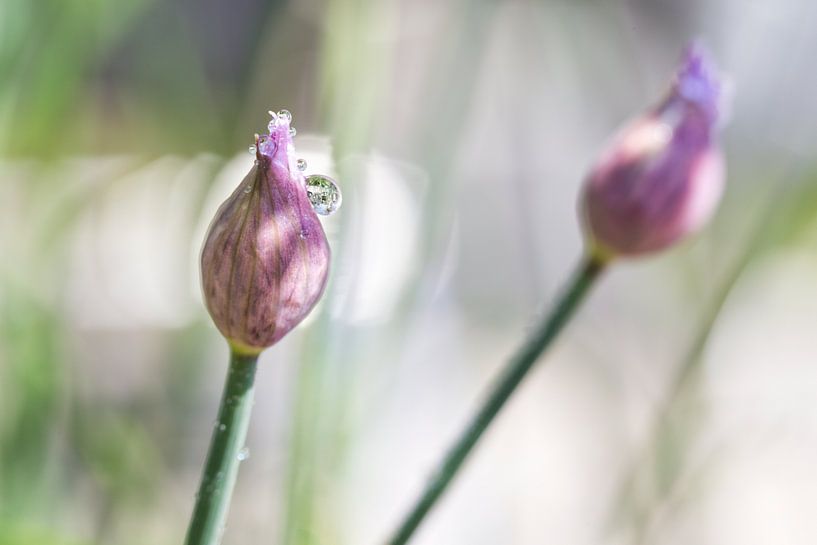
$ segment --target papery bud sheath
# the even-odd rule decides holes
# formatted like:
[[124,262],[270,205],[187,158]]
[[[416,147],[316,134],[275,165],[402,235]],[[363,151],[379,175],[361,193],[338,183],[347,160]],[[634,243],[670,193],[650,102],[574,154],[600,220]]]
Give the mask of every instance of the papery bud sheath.
[[587,177],[581,203],[585,230],[592,253],[604,258],[639,255],[662,250],[703,226],[717,207],[724,186],[724,167],[720,150],[716,142],[721,90],[720,82],[705,53],[698,46],[691,46],[686,52],[666,98],[656,106],[624,127],[608,146]]
[[243,353],[256,353],[274,344],[305,318],[318,301],[326,285],[330,259],[330,250],[321,224],[308,198],[303,174],[296,166],[288,113],[270,124],[270,134],[256,138],[256,160],[254,166],[238,187],[219,209],[208,231],[201,256],[202,285],[207,308],[219,331],[227,338],[234,350]]

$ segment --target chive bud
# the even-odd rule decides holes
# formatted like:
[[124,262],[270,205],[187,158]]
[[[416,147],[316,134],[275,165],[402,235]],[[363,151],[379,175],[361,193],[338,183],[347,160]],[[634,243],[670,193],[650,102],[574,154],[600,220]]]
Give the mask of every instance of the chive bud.
[[268,134],[256,135],[253,152],[256,158],[253,167],[229,198],[221,205],[209,228],[201,256],[201,276],[206,306],[218,329],[238,353],[255,354],[276,343],[306,317],[321,297],[327,281],[331,253],[324,231],[308,195],[301,164],[294,155],[290,112],[283,110],[273,115]]
[[721,85],[717,74],[708,57],[700,47],[692,45],[686,51],[667,95],[660,103],[627,125],[612,140],[586,179],[581,204],[586,236],[592,253],[605,259],[617,256],[634,256],[662,250],[703,226],[714,212],[720,199],[724,183],[724,165],[717,138]]

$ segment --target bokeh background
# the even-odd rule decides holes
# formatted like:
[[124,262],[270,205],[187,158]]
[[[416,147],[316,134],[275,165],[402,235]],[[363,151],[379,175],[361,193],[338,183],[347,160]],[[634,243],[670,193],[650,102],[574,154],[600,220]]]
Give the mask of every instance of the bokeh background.
[[582,252],[574,204],[582,176],[613,129],[659,97],[687,40],[700,37],[730,78],[735,97],[723,135],[729,168],[728,190],[718,216],[701,236],[655,258],[622,263],[608,273],[546,359],[511,402],[416,539],[416,544],[811,544],[817,542],[817,142],[816,4],[808,0],[519,1],[343,0],[280,2],[257,0],[0,0],[0,545],[174,545],[183,539],[225,372],[228,349],[202,310],[196,261],[205,228],[219,203],[250,169],[252,134],[265,128],[268,109],[293,111],[297,150],[312,172],[336,176],[344,192],[344,208],[324,222],[335,253],[332,283],[320,309],[281,343],[262,355],[252,427],[224,544],[333,545],[380,544],[414,497],[501,364],[545,307]]

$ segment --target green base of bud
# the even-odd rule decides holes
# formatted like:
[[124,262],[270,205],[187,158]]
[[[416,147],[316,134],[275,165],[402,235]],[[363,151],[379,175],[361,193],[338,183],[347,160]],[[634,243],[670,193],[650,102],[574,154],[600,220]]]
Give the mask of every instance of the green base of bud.
[[227,339],[230,349],[232,353],[238,356],[249,357],[256,357],[266,348],[260,347],[250,346],[235,340]]

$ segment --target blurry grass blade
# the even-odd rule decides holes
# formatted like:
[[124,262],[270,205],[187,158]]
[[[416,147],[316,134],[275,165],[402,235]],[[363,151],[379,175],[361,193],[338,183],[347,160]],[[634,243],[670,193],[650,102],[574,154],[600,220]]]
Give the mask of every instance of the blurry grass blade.
[[4,362],[0,384],[0,472],[0,514],[25,510],[36,505],[47,505],[56,499],[48,497],[46,482],[48,475],[43,469],[50,450],[57,421],[56,414],[64,382],[62,373],[63,368],[60,356],[60,321],[55,314],[20,286],[0,277],[0,300],[4,301],[0,309],[0,361]]
[[703,355],[724,308],[736,285],[754,261],[768,251],[777,250],[782,245],[796,240],[817,222],[817,176],[811,171],[802,176],[791,176],[800,179],[799,183],[789,186],[783,182],[790,177],[781,171],[771,188],[764,188],[764,209],[744,242],[742,250],[721,282],[699,323],[692,340],[673,377],[662,406],[659,410],[643,451],[639,453],[626,475],[615,501],[614,521],[628,521],[632,535],[632,542],[637,544],[649,542],[658,509],[672,500],[676,494],[679,480],[684,472],[689,471],[687,450],[703,424],[705,413],[705,401],[702,397],[699,381],[704,362]]
[[151,0],[128,0],[114,4],[105,1],[49,0],[42,2],[27,2],[23,0],[7,0],[4,14],[9,16],[3,27],[26,29],[25,32],[7,32],[0,40],[0,106],[0,148],[12,153],[53,154],[59,149],[42,143],[53,141],[55,133],[69,125],[68,119],[77,114],[76,107],[85,83],[85,78],[100,54],[120,35]]

